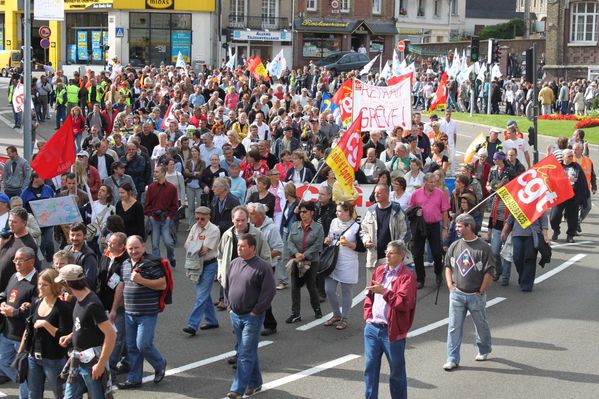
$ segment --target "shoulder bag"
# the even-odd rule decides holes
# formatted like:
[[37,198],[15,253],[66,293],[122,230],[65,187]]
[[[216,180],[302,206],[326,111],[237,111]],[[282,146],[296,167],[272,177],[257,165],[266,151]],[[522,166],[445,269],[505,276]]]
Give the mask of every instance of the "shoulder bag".
[[[324,247],[320,255],[319,260],[319,268],[317,272],[318,275],[325,277],[329,276],[332,273],[336,266],[339,249],[339,241],[337,240],[336,242]],[[354,222],[339,235],[342,236],[357,222]]]

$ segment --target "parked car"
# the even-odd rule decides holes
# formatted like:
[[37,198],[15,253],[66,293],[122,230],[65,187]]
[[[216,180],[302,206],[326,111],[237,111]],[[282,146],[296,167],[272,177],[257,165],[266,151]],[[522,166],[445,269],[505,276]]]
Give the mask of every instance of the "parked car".
[[337,52],[315,62],[315,65],[321,68],[323,67],[335,74],[342,72],[347,72],[353,70],[360,70],[370,61],[367,55],[355,52]]
[[20,71],[22,67],[21,54],[20,50],[0,50],[0,73],[2,77],[6,77],[10,76],[14,72]]

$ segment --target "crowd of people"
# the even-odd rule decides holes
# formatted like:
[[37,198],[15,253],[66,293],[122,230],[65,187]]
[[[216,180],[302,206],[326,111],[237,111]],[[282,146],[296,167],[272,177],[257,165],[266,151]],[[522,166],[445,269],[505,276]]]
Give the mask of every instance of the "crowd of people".
[[[544,243],[559,239],[562,217],[567,220],[566,241],[573,242],[591,208],[590,194],[596,192],[596,178],[582,129],[546,149],[560,160],[576,194],[524,230],[494,192],[532,165],[529,145],[515,121],[491,130],[471,163],[463,164],[456,152],[458,128],[450,109],[424,122],[416,111],[410,129],[364,132],[362,157],[352,192],[345,192],[324,160],[346,130],[322,101],[323,92],[331,92],[355,72],[334,76],[311,65],[285,75],[279,82],[255,81],[246,70],[178,69],[172,66],[133,68],[115,61],[110,71],[67,77],[59,70],[34,82],[38,90],[35,116],[41,124],[55,116],[57,129],[71,114],[77,160],[67,173],[44,181],[10,145],[0,195],[0,305],[4,326],[0,341],[0,383],[18,382],[21,398],[42,398],[44,383],[57,397],[78,398],[86,391],[95,399],[111,389],[113,377],[126,373],[118,388],[135,389],[142,386],[143,359],[155,369],[154,384],[163,380],[168,362],[153,343],[158,314],[163,308],[171,269],[182,269],[195,288],[195,299],[182,333],[194,336],[201,330],[220,328],[216,312],[229,309],[237,356],[227,360],[237,369],[228,397],[237,399],[261,390],[262,381],[257,353],[258,337],[277,334],[277,320],[271,305],[276,292],[290,288],[291,308],[285,323],[302,322],[301,293],[306,285],[314,318],[321,319],[325,301],[334,315],[323,324],[343,331],[350,324],[352,291],[364,272],[369,290],[365,305],[366,398],[377,398],[381,355],[386,354],[391,366],[391,397],[404,398],[407,394],[404,352],[406,335],[413,321],[417,290],[426,286],[426,264],[433,266],[435,288],[446,282],[451,296],[446,371],[458,367],[462,324],[467,309],[476,317],[478,360],[485,360],[491,351],[491,337],[484,314],[485,293],[492,279],[508,286],[512,262],[518,273],[518,284],[522,291],[532,291],[537,253]],[[73,197],[84,222],[40,227],[32,213],[31,202],[60,196]],[[372,183],[371,206],[361,215],[357,214],[358,187]],[[321,255],[327,245],[339,246],[330,274],[322,272]],[[305,202],[300,193],[307,183],[318,187],[318,200]],[[24,354],[29,369],[24,377],[10,365]],[[184,247],[184,259],[176,259],[175,248]],[[220,287],[218,298],[211,298],[215,280]],[[421,105],[420,91],[415,91],[414,106]],[[185,242],[178,242],[178,232],[187,231]],[[365,267],[360,267],[359,254],[365,253]]]

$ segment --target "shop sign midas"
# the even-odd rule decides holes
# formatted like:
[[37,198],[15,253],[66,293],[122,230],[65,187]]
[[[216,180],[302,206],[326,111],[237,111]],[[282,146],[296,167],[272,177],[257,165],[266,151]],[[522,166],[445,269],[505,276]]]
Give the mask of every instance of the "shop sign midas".
[[73,10],[96,9],[112,9],[114,4],[114,0],[64,0],[64,10]]

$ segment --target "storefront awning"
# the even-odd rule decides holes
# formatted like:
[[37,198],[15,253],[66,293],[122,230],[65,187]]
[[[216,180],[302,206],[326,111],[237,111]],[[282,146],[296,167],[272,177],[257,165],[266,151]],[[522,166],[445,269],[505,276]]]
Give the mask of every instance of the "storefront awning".
[[314,18],[296,18],[294,22],[294,29],[299,32],[337,33],[351,33],[358,23],[358,21],[352,20],[337,20]]
[[367,20],[363,22],[372,32],[373,34],[382,35],[394,35],[398,33],[395,23],[391,21],[386,22],[382,21]]

